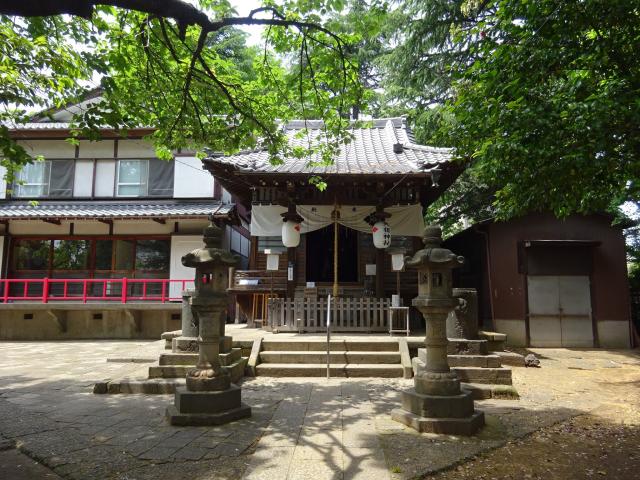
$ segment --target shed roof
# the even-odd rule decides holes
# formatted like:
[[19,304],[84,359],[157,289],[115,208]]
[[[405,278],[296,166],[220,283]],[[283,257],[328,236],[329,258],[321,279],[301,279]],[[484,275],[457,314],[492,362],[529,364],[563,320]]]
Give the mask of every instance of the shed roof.
[[[332,165],[318,165],[321,160],[319,154],[305,158],[287,158],[282,164],[274,165],[269,162],[269,153],[265,150],[246,151],[227,156],[212,156],[204,161],[210,164],[227,164],[242,172],[251,173],[295,174],[345,174],[349,175],[370,174],[412,174],[426,173],[444,163],[450,162],[453,155],[453,149],[417,145],[403,117],[372,120],[369,128],[354,127],[350,131],[354,138],[348,143],[342,146]],[[305,147],[323,141],[323,122],[318,120],[305,121],[295,120],[285,125],[284,129],[291,146]]]
[[141,201],[41,201],[36,205],[26,202],[11,201],[0,204],[0,220],[35,219],[108,219],[175,218],[198,218],[212,215],[216,218],[222,218],[229,219],[235,215],[235,205],[209,201],[161,200],[155,201]]

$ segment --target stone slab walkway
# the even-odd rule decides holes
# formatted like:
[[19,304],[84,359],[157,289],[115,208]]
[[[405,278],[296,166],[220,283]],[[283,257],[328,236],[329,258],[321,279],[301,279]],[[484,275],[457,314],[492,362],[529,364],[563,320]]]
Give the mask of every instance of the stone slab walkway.
[[476,403],[487,414],[487,425],[477,437],[466,438],[416,433],[390,420],[389,412],[399,404],[400,390],[411,386],[411,380],[391,379],[254,378],[243,382],[243,400],[253,407],[253,417],[220,427],[172,427],[165,422],[164,410],[174,399],[165,395],[92,395],[93,383],[107,379],[139,375],[149,364],[106,362],[106,357],[135,358],[155,358],[164,351],[162,342],[122,341],[78,341],[70,342],[0,342],[0,443],[5,438],[14,441],[19,450],[63,478],[135,480],[165,478],[232,479],[398,479],[411,478],[443,469],[559,421],[612,404],[623,404],[639,415],[640,355],[630,351],[536,350],[542,361],[541,369],[514,368],[514,381],[522,400],[491,400]]

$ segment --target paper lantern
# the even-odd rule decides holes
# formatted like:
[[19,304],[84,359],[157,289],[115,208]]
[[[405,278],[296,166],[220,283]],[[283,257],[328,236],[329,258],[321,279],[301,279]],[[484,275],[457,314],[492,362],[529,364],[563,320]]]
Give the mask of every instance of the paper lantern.
[[372,228],[373,242],[374,246],[379,249],[385,249],[389,247],[391,243],[391,233],[390,226],[384,221],[379,221],[374,224]]
[[299,246],[300,240],[300,232],[301,228],[300,223],[290,220],[285,220],[282,225],[282,241],[284,246],[288,248],[295,247]]

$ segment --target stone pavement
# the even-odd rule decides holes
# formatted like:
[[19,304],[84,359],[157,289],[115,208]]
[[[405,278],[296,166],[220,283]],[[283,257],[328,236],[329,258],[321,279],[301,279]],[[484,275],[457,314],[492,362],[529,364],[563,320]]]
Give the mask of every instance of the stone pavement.
[[640,357],[637,352],[578,351],[559,349],[535,350],[541,357],[541,369],[514,368],[514,380],[522,400],[486,400],[477,403],[487,414],[487,425],[477,437],[467,438],[417,433],[390,420],[389,412],[399,404],[399,391],[411,385],[411,380],[391,379],[254,378],[243,381],[243,400],[253,408],[253,417],[219,427],[170,427],[164,419],[165,408],[173,401],[170,395],[92,395],[94,381],[139,375],[149,364],[105,362],[107,357],[155,359],[163,350],[163,342],[125,341],[77,341],[69,342],[1,342],[0,347],[0,437],[14,441],[20,451],[44,465],[63,478],[132,480],[158,478],[229,479],[391,479],[410,478],[451,466],[477,454],[567,418],[598,408],[604,404],[623,404],[632,409],[629,414],[639,414]]

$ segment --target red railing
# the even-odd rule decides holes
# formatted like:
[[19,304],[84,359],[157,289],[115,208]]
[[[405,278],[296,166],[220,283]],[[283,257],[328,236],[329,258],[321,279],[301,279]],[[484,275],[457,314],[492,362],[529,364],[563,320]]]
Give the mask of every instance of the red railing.
[[44,303],[59,301],[75,301],[84,303],[98,301],[104,301],[125,303],[134,302],[157,302],[178,301],[182,299],[181,292],[187,288],[192,289],[194,285],[194,280],[150,279],[133,279],[129,278],[111,279],[58,279],[44,278],[42,279],[0,279],[0,302],[6,303],[14,301],[34,301]]

